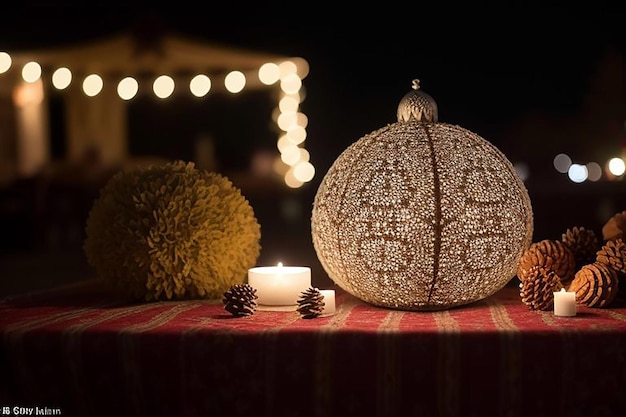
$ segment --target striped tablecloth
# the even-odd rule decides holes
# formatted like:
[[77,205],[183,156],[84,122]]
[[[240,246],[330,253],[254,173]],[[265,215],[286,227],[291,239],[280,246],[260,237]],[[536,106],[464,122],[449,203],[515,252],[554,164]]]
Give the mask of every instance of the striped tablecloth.
[[334,316],[305,320],[295,312],[258,311],[250,317],[234,318],[225,311],[220,301],[182,301],[132,304],[103,289],[97,280],[80,284],[0,301],[0,415],[12,415],[14,407],[35,407],[65,416],[398,416],[622,416],[626,411],[626,305],[619,299],[608,309],[579,308],[577,317],[556,317],[550,312],[531,311],[520,301],[517,286],[508,286],[490,298],[465,307],[436,312],[398,311],[371,306],[337,289],[337,312]]

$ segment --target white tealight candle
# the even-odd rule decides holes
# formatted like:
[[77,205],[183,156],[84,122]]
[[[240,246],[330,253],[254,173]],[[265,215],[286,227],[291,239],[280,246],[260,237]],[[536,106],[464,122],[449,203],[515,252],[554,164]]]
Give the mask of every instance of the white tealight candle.
[[576,316],[576,301],[575,292],[568,292],[563,288],[558,292],[554,292],[554,315],[559,316]]
[[289,306],[296,305],[301,293],[307,290],[311,285],[311,273],[309,267],[295,266],[284,266],[280,262],[277,266],[259,267],[250,268],[248,271],[248,281],[249,285],[255,288],[258,297],[257,302],[259,305],[280,306]]
[[327,316],[335,314],[335,290],[320,290],[320,292],[324,298],[323,299],[324,304],[324,308],[320,316]]

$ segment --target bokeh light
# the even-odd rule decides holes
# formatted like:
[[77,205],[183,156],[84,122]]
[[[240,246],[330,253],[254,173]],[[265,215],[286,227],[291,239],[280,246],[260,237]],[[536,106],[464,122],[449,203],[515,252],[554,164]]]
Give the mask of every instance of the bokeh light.
[[59,90],[62,90],[66,88],[70,85],[72,78],[72,74],[69,69],[65,67],[61,67],[54,71],[52,78],[52,82],[53,86]]
[[136,96],[138,89],[138,81],[131,77],[126,77],[119,82],[117,88],[117,92],[120,98],[125,100],[129,100]]
[[102,91],[103,85],[103,80],[99,75],[95,74],[89,74],[84,80],[82,86],[83,90],[86,95],[90,97],[94,97]]
[[554,157],[553,164],[556,170],[561,173],[567,173],[572,163],[572,160],[567,154],[561,153]]
[[194,96],[199,97],[204,97],[210,91],[211,87],[211,81],[209,77],[203,74],[197,74],[190,82],[190,91]]
[[23,80],[29,83],[35,82],[40,78],[42,73],[42,69],[39,63],[32,61],[24,65],[22,69],[22,76]]
[[166,98],[172,95],[174,91],[175,87],[175,83],[172,77],[165,75],[161,75],[154,80],[153,87],[153,91],[156,96],[162,99]]
[[568,171],[568,176],[571,181],[577,183],[581,183],[586,180],[588,175],[586,166],[578,164],[571,164]]

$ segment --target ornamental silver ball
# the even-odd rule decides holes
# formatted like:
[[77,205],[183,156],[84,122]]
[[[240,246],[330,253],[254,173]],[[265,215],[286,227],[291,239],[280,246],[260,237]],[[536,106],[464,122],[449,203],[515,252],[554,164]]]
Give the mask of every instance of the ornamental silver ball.
[[397,112],[398,121],[365,135],[345,149],[332,165],[322,180],[314,199],[311,221],[312,239],[317,256],[329,277],[340,287],[357,298],[374,305],[401,310],[442,310],[479,301],[502,289],[515,275],[519,260],[532,241],[533,227],[533,212],[528,192],[511,163],[499,149],[475,133],[455,125],[438,122],[437,105],[431,96],[420,90],[419,81],[414,79],[413,89],[401,99]]

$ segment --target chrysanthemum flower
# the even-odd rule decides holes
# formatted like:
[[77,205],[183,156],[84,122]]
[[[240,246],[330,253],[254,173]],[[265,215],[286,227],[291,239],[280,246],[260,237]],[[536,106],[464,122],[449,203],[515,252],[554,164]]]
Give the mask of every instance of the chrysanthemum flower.
[[90,211],[86,224],[86,236],[83,248],[88,261],[102,279],[128,294],[147,301],[198,298],[217,299],[232,285],[244,282],[249,268],[255,265],[260,253],[260,226],[249,203],[229,179],[217,173],[196,169],[193,163],[176,162],[121,171],[113,176],[101,190]]

